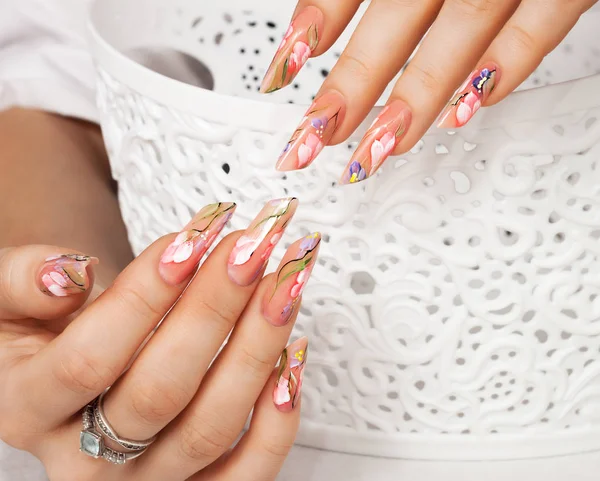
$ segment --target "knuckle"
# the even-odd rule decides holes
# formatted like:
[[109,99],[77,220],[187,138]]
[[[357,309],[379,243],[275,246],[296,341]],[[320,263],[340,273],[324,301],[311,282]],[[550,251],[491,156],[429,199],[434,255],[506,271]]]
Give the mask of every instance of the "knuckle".
[[362,54],[358,51],[351,51],[345,50],[338,61],[338,68],[346,73],[348,77],[353,79],[360,84],[365,84],[371,82],[374,75],[373,69],[369,64],[368,56]]
[[237,354],[237,361],[241,364],[245,371],[255,378],[262,381],[269,376],[273,369],[275,364],[275,361],[263,355],[259,354],[259,352],[245,347],[241,347],[235,351]]
[[285,459],[289,453],[293,445],[293,442],[277,442],[270,440],[262,439],[259,444],[262,450],[270,456],[275,458],[281,460]]
[[404,9],[420,5],[420,1],[410,0],[378,0],[379,3],[389,8],[393,8],[395,10],[400,9]]
[[206,299],[200,298],[196,300],[195,312],[200,312],[203,319],[203,321],[211,323],[211,328],[216,334],[227,335],[230,331],[237,316],[230,307],[221,306],[220,308],[215,307],[216,302],[212,302]]
[[514,48],[517,52],[536,52],[539,50],[538,41],[534,36],[523,27],[516,23],[514,23],[508,26],[508,38],[512,39],[512,41]]
[[196,462],[200,461],[208,464],[221,455],[228,449],[235,439],[235,435],[231,430],[227,429],[219,416],[199,415],[193,420],[184,424],[180,432],[179,442],[179,448],[184,457],[192,460]]
[[496,8],[499,2],[495,0],[452,0],[453,6],[455,8],[463,15],[474,16],[479,17],[488,13]]
[[117,308],[125,312],[132,312],[141,319],[161,319],[166,314],[162,310],[152,304],[144,293],[135,284],[131,284],[127,282],[117,282],[110,288],[114,297]]
[[404,75],[414,78],[419,88],[424,90],[429,97],[434,98],[439,97],[440,93],[444,91],[441,80],[442,75],[435,71],[435,69],[430,66],[421,64],[414,62],[410,62],[407,67],[407,70]]
[[153,426],[158,424],[162,425],[167,423],[186,406],[192,395],[178,383],[166,376],[157,377],[155,372],[151,380],[145,379],[140,382],[134,382],[130,400],[131,404],[131,408],[135,415],[145,424]]
[[72,348],[62,358],[54,370],[54,376],[61,385],[68,390],[80,395],[87,395],[94,396],[101,392],[113,383],[117,378],[120,373],[117,370],[110,366],[103,365],[102,360],[95,360],[90,356]]

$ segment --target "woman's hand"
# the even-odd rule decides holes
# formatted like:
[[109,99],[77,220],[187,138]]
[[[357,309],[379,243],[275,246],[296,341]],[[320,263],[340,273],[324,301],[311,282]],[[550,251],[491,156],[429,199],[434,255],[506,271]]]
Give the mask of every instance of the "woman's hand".
[[[296,209],[296,199],[270,201],[244,233],[233,233],[221,241],[195,274],[198,264],[235,209],[234,203],[206,206],[180,234],[159,239],[127,267],[110,287],[94,301],[85,303],[92,286],[95,259],[55,247],[31,246],[0,249],[0,436],[11,445],[32,452],[43,461],[51,480],[239,480],[274,479],[295,437],[299,416],[298,404],[307,345],[306,339],[300,339],[283,351],[300,305],[301,293],[315,263],[320,241],[318,233],[292,243],[276,273],[262,278],[270,254]],[[110,387],[103,404],[106,417],[120,437],[136,440],[158,437],[145,453],[121,467],[77,452],[82,422],[81,409]],[[249,430],[231,450],[251,410],[255,409]],[[272,372],[283,349],[280,368]],[[125,450],[107,440],[107,445],[116,450]],[[216,355],[230,332],[227,345]]]
[[[338,143],[348,138],[369,112],[388,84],[400,70],[421,40],[422,44],[394,87],[386,106],[361,141],[342,175],[341,183],[357,183],[374,174],[390,154],[407,152],[421,137],[439,115],[439,127],[452,129],[465,125],[481,106],[492,105],[507,96],[533,72],[545,55],[554,49],[580,18],[597,0],[372,0],[345,50],[323,85],[318,95],[279,159],[277,168],[284,171],[304,168],[312,162],[325,145]],[[300,0],[289,28],[263,81],[261,91],[270,92],[288,85],[310,56],[318,56],[330,48],[356,12],[363,0]],[[448,98],[467,79],[447,105]]]

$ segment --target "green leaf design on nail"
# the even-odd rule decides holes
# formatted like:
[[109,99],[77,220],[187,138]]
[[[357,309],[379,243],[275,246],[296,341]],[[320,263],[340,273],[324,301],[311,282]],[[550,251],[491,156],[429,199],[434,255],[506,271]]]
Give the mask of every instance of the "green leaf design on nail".
[[284,282],[291,276],[304,270],[311,261],[313,256],[306,256],[301,259],[286,264],[281,270],[278,276],[278,280],[276,285],[275,290]]
[[308,32],[308,42],[310,50],[313,51],[317,46],[319,41],[317,25],[313,24],[309,27]]
[[85,290],[85,279],[81,272],[76,269],[75,266],[66,266],[62,268],[65,275],[74,283],[76,287],[82,290]]
[[282,377],[284,373],[287,366],[288,360],[288,353],[287,349],[288,348],[284,349],[281,355],[278,370],[277,381]]
[[397,137],[397,138],[404,134],[405,130],[405,123],[403,118],[395,132],[395,137]]
[[289,58],[286,58],[286,59],[283,66],[282,81],[281,79],[282,85],[286,83],[285,82],[287,76],[289,65]]

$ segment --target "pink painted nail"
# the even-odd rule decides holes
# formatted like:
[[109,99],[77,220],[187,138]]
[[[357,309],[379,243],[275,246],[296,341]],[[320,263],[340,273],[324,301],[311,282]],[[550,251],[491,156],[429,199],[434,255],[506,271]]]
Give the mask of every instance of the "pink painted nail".
[[308,339],[304,337],[292,343],[282,352],[279,363],[277,379],[273,394],[273,401],[278,410],[285,412],[291,412],[296,406],[300,398],[304,370],[306,363],[308,347]]
[[497,65],[492,63],[488,63],[472,73],[466,83],[458,90],[453,99],[447,106],[439,117],[438,128],[457,128],[466,124],[480,108],[494,88],[500,77],[500,72]]
[[263,93],[269,93],[280,89],[290,84],[316,48],[319,42],[324,18],[323,14],[319,8],[312,6],[304,8],[291,23],[272,61],[262,82],[260,90]]
[[341,93],[334,91],[329,91],[317,98],[307,112],[286,146],[277,163],[276,168],[280,171],[287,171],[301,169],[310,165],[333,136],[337,128],[342,123],[345,112],[345,101]]
[[299,302],[302,294],[316,261],[321,239],[320,233],[313,233],[297,241],[291,245],[281,262],[273,281],[273,287],[266,292],[263,305],[263,312],[266,319],[275,326],[283,326],[289,322]]
[[96,264],[99,262],[97,258],[83,255],[73,254],[65,254],[50,257],[46,259],[41,269],[39,276],[39,288],[45,293],[51,296],[62,297],[79,294],[86,291],[90,286],[90,276],[87,270],[88,266]]
[[197,267],[201,259],[232,216],[236,207],[235,203],[228,202],[211,204],[203,208],[165,250],[161,257],[159,265],[159,272],[166,283],[173,285],[178,285],[190,276]]
[[404,101],[396,100],[385,107],[373,123],[362,139],[345,170],[340,182],[342,184],[356,183],[367,179],[375,173],[394,150],[397,144],[409,128],[412,116],[409,108]]
[[273,249],[282,237],[285,229],[296,211],[299,201],[294,197],[272,200],[267,203],[245,232],[237,241],[230,255],[228,262],[228,272],[231,279],[239,285],[244,286],[251,284],[260,273],[267,262]]

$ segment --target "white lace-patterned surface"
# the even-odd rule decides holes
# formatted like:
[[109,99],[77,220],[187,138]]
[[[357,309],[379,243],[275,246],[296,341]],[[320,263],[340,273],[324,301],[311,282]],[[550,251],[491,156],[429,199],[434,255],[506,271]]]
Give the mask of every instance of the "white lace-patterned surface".
[[[161,234],[179,229],[200,206],[215,200],[235,200],[239,205],[231,229],[243,229],[267,199],[294,194],[302,204],[285,238],[290,241],[311,230],[325,233],[320,262],[307,289],[295,333],[310,336],[311,350],[304,387],[302,443],[328,449],[385,456],[437,459],[521,458],[600,449],[600,93],[600,77],[549,92],[545,102],[533,102],[546,94],[520,93],[513,106],[525,104],[531,122],[501,123],[506,107],[488,109],[474,125],[457,133],[430,132],[409,154],[389,161],[380,176],[362,185],[341,188],[334,184],[361,134],[357,132],[348,144],[326,149],[310,169],[285,175],[273,171],[274,160],[304,108],[299,108],[297,118],[261,123],[273,107],[264,102],[264,112],[249,109],[245,118],[233,116],[226,124],[213,121],[214,112],[192,101],[188,109],[166,105],[162,91],[150,96],[144,70],[131,77],[97,45],[100,75],[98,96],[104,134],[131,242],[137,253]],[[123,51],[157,44],[200,56],[212,72],[216,91],[240,93],[240,87],[253,96],[268,59],[284,27],[285,13],[258,11],[230,0],[231,9],[199,14],[198,1],[165,8],[141,30],[155,33],[152,44],[120,38],[114,41]],[[594,48],[568,40],[530,80],[532,84],[600,71],[600,57]],[[278,94],[280,101],[307,102],[304,79],[315,78],[310,90],[320,83],[319,71],[335,61],[331,55],[313,62],[294,86]],[[230,37],[232,50],[259,57],[245,66],[236,61],[213,63]],[[563,103],[562,115],[536,118],[546,102]],[[224,110],[236,100],[203,92],[206,103],[222,101]],[[568,114],[569,98],[581,98],[581,88],[588,102],[573,102],[573,112]],[[591,38],[584,28],[572,34],[571,39]],[[584,52],[576,65],[569,55],[575,48]],[[170,80],[174,96],[183,85]],[[227,31],[209,19],[222,18]],[[275,251],[273,263],[280,261],[282,248]],[[236,76],[246,75],[248,89]]]

